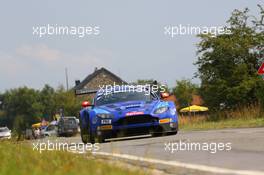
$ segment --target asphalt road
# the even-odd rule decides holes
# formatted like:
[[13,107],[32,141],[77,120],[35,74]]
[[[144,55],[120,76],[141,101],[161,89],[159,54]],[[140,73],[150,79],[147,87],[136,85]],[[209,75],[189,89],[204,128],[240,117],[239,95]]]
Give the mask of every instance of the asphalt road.
[[[178,135],[158,137],[149,137],[138,139],[131,139],[100,144],[100,149],[98,154],[105,156],[114,156],[118,158],[136,160],[142,159],[143,162],[137,164],[141,165],[145,162],[149,165],[153,164],[152,168],[155,168],[165,170],[170,173],[175,172],[175,167],[185,168],[193,170],[191,174],[197,174],[201,170],[210,174],[220,173],[229,174],[264,174],[264,128],[247,128],[245,129],[228,129],[204,131],[179,132]],[[182,146],[182,150],[179,150],[180,141],[182,143],[195,143],[201,146],[197,147],[195,151],[193,147],[189,148]],[[80,143],[80,138],[78,137],[65,138],[71,142]],[[216,144],[221,146],[214,150]]]

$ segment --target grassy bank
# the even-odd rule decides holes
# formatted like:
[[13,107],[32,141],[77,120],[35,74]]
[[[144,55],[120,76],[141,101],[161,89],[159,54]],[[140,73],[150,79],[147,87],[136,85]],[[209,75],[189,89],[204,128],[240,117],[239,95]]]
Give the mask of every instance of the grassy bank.
[[0,155],[1,159],[0,164],[0,174],[17,175],[26,175],[31,174],[44,175],[48,174],[61,175],[85,175],[106,175],[104,174],[111,175],[132,175],[145,174],[147,173],[130,170],[111,165],[106,162],[104,162],[90,158],[87,158],[87,155],[75,154],[67,152],[53,151],[46,151],[41,154],[37,151],[33,151],[32,147],[29,146],[24,143],[11,142],[7,141],[0,141]]
[[251,106],[243,107],[239,108],[235,110],[223,111],[221,111],[217,113],[213,113],[206,115],[193,115],[187,116],[189,115],[181,116],[179,118],[179,125],[181,130],[205,130],[212,129],[233,128],[258,127],[264,127],[264,115],[260,106],[258,105],[249,105]]
[[180,129],[183,130],[205,130],[214,129],[233,128],[237,128],[256,127],[264,127],[264,118],[256,118],[252,119],[228,119],[217,121],[203,121],[186,123],[182,125],[180,125]]

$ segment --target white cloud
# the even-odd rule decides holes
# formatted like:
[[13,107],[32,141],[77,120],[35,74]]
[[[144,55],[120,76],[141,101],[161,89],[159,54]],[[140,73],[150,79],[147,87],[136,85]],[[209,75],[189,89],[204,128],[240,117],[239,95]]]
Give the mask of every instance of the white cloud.
[[25,45],[18,48],[16,50],[17,55],[20,56],[32,58],[37,60],[46,61],[48,62],[55,61],[61,58],[62,57],[62,53],[58,50],[50,48],[47,46],[43,44],[38,44],[40,45]]
[[65,82],[64,70],[67,66],[69,73],[69,82],[73,87],[74,80],[78,79],[82,79],[89,74],[93,72],[95,67],[110,67],[114,64],[111,53],[104,50],[88,50],[88,48],[85,52],[77,53],[70,53],[57,49],[49,47],[43,44],[39,44],[37,45],[24,45],[16,49],[10,53],[2,52],[0,49],[0,82],[5,82],[0,84],[0,90],[3,89],[21,86],[26,85],[30,87],[36,88],[40,88],[46,83],[56,87],[60,84]]
[[13,55],[6,53],[2,51],[0,51],[0,74],[4,76],[9,76],[11,78],[13,77],[20,72],[29,68],[27,64],[26,64],[22,61],[18,59]]

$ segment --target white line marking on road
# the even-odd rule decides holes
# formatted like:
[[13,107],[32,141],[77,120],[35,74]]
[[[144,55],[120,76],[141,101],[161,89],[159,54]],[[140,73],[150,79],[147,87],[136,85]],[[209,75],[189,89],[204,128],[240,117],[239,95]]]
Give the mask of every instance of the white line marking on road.
[[223,168],[216,167],[203,165],[194,164],[184,163],[177,161],[168,161],[156,159],[149,158],[145,158],[131,155],[125,154],[110,153],[104,152],[92,152],[93,154],[97,155],[106,156],[110,156],[125,159],[136,161],[141,161],[151,163],[167,165],[176,167],[180,167],[190,169],[208,172],[213,173],[229,174],[242,175],[264,175],[264,172],[259,171],[243,170],[238,170]]

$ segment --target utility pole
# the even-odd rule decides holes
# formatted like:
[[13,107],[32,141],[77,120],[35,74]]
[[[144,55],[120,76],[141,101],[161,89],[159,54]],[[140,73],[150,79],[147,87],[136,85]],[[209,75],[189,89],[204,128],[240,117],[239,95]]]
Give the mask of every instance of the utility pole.
[[65,70],[66,82],[66,86],[67,92],[69,88],[68,81],[68,70],[66,66]]

